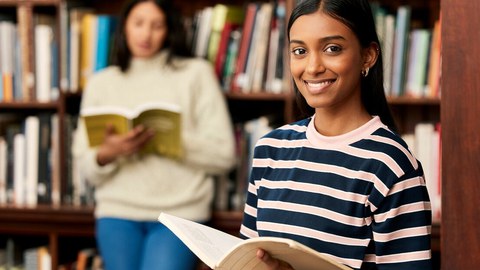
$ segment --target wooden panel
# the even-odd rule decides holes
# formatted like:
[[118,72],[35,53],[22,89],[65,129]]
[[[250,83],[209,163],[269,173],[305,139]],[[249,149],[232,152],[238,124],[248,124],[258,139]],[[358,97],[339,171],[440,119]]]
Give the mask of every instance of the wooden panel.
[[480,57],[480,16],[478,16],[480,9],[480,1],[462,0],[442,0],[442,47],[443,52],[441,117],[443,136],[442,163],[443,177],[442,200],[441,252],[441,268],[446,270],[455,269],[477,269],[480,262],[480,234],[478,228],[480,221],[480,183],[479,179],[480,171],[480,121],[479,117],[480,85],[479,69]]

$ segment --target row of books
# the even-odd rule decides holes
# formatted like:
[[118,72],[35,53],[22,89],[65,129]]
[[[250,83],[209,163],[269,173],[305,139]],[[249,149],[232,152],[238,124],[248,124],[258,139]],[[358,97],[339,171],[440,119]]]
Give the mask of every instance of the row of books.
[[441,35],[441,23],[439,18],[432,28],[422,28],[412,23],[412,8],[408,5],[399,6],[394,14],[387,12],[387,9],[375,2],[372,4],[377,30],[380,40],[383,54],[384,66],[384,82],[386,95],[396,97],[401,96],[422,97],[439,98],[440,94],[439,83],[441,74],[440,70],[441,66],[441,53],[440,49]]
[[[27,18],[22,18],[22,7],[18,12],[18,24],[0,17],[0,68],[2,75],[0,101],[27,100],[52,101],[58,96],[59,84],[64,91],[76,92],[83,88],[87,77],[111,63],[110,56],[114,32],[117,22],[116,16],[95,13],[90,7],[71,7],[66,3],[62,3],[59,10],[60,18],[60,33],[55,32],[55,17],[37,13],[34,18],[33,59],[34,67],[30,67],[25,55],[30,55],[26,43],[30,41],[25,35],[25,25],[29,22]],[[285,47],[286,9],[284,0],[277,0],[269,2],[253,2],[240,6],[217,4],[198,11],[194,17],[190,32],[192,51],[196,56],[208,58],[214,66],[223,88],[227,91],[246,92],[257,92],[264,91],[278,93],[289,90],[285,63],[287,58]],[[388,95],[393,96],[408,95],[418,97],[439,97],[440,58],[440,20],[432,28],[413,28],[411,22],[412,9],[409,5],[400,6],[393,15],[374,1],[373,7],[384,56],[385,86]]]
[[113,45],[114,34],[117,24],[117,17],[105,14],[95,14],[93,9],[82,7],[77,7],[66,11],[66,20],[65,35],[66,41],[64,41],[66,47],[64,61],[62,64],[67,67],[63,69],[65,73],[62,77],[62,84],[67,91],[75,93],[83,89],[89,76],[111,64],[111,53]]
[[[24,118],[20,118],[14,115],[1,115],[0,120],[0,204],[11,204],[33,206],[39,204],[59,205],[62,203],[74,205],[93,205],[94,201],[93,194],[93,187],[87,183],[81,174],[72,155],[70,147],[60,148],[59,127],[59,119],[57,114],[41,113],[37,115],[31,115]],[[73,133],[76,127],[77,116],[66,115],[63,123],[65,131],[64,142],[69,147],[73,142]],[[61,184],[60,155],[62,150],[66,162],[64,170],[66,181]]]
[[[4,248],[0,246],[0,270],[52,270],[52,259],[48,247],[44,245],[30,247],[21,241],[17,241],[13,238],[7,238]],[[60,270],[104,270],[103,261],[96,248],[86,247],[88,248],[81,248],[78,252],[75,261],[60,264],[58,268]]]
[[197,56],[207,58],[215,66],[215,70],[223,88],[227,91],[248,93],[264,91],[278,93],[289,90],[285,81],[287,77],[285,71],[285,33],[286,9],[284,0],[278,0],[269,2],[255,2],[249,3],[244,6],[235,6],[219,4],[202,9],[197,12],[194,18],[190,34],[193,53]]
[[7,102],[36,100],[40,102],[49,102],[57,99],[59,94],[58,77],[58,45],[55,41],[55,33],[53,25],[53,18],[43,14],[35,15],[33,19],[33,44],[34,64],[32,68],[28,61],[29,49],[26,47],[31,45],[30,40],[25,33],[25,24],[21,18],[26,16],[20,7],[18,14],[19,18],[18,24],[12,20],[4,19],[0,21],[0,69],[1,73],[0,92],[0,102]]
[[424,172],[426,184],[429,194],[432,207],[432,217],[433,221],[440,221],[441,215],[441,181],[442,183],[441,174],[441,127],[440,123],[435,123],[423,122],[415,125],[413,133],[404,134],[402,136],[409,146],[410,149],[422,165]]
[[227,176],[219,176],[216,180],[216,186],[214,204],[214,210],[243,210],[245,202],[245,197],[247,192],[249,175],[253,156],[253,150],[258,139],[272,130],[278,124],[275,124],[274,118],[270,116],[262,116],[247,121],[243,123],[237,123],[235,126],[235,132],[237,163],[234,170]]
[[47,247],[45,246],[32,247],[26,248],[22,250],[16,243],[12,238],[7,239],[5,247],[3,248],[0,247],[0,269],[11,270],[52,270],[52,263],[51,256]]
[[60,178],[59,171],[60,157],[58,116],[47,113],[41,113],[41,114],[28,116],[22,120],[18,120],[13,117],[7,120],[3,117],[2,126],[5,127],[4,133],[0,133],[0,204],[11,203],[19,205],[35,205],[39,203],[46,204],[54,204],[58,205],[60,202]]

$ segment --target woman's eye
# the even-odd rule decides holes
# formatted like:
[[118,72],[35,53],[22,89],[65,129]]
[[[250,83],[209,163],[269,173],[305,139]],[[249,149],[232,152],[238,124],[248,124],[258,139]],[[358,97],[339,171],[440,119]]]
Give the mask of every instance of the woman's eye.
[[306,50],[302,48],[295,48],[297,49],[293,49],[292,52],[294,55],[302,55],[306,53]]
[[332,45],[330,46],[328,46],[325,50],[326,52],[333,53],[338,53],[342,51],[342,48],[340,46]]

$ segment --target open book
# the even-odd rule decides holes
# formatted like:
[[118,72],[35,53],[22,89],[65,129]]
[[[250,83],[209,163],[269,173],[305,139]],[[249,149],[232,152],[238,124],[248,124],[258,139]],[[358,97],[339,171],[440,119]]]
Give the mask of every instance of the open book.
[[265,264],[256,257],[256,252],[260,248],[266,251],[272,256],[288,263],[296,270],[310,270],[314,269],[323,270],[350,270],[352,269],[335,261],[328,255],[322,254],[302,244],[290,239],[271,237],[261,237],[244,240],[207,226],[191,221],[164,213],[161,213],[158,220],[171,230],[196,256],[212,269],[239,270],[260,270],[267,269]]
[[83,108],[80,114],[85,123],[90,146],[93,147],[100,145],[104,140],[107,125],[112,125],[118,134],[125,134],[134,127],[141,124],[147,128],[151,128],[155,130],[155,135],[151,140],[141,151],[141,153],[155,153],[175,158],[180,158],[182,154],[181,139],[181,116],[179,107],[173,104],[161,103],[148,103],[131,110],[120,107],[115,107],[111,106]]

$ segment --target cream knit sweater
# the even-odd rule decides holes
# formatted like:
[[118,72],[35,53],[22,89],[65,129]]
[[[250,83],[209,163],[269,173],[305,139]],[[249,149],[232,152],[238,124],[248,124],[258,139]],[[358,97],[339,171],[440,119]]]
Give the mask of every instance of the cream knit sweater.
[[156,155],[138,156],[126,159],[121,159],[102,167],[96,163],[96,149],[89,148],[83,122],[79,121],[74,139],[73,154],[83,176],[95,186],[96,209],[95,213],[96,217],[113,217],[154,222],[162,211],[197,221],[204,221],[209,218],[214,189],[211,174],[223,173],[229,170],[235,162],[233,130],[227,107],[211,65],[203,59],[176,60],[177,70],[165,65],[166,54],[163,52],[150,59],[134,59],[127,73],[122,73],[118,67],[109,67],[92,76],[89,80],[83,94],[81,108],[110,105],[121,106],[132,109],[146,102],[159,101],[176,104],[181,106],[184,160],[177,161]]

